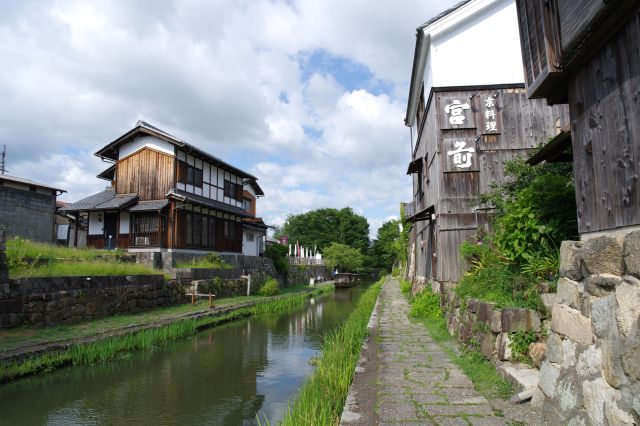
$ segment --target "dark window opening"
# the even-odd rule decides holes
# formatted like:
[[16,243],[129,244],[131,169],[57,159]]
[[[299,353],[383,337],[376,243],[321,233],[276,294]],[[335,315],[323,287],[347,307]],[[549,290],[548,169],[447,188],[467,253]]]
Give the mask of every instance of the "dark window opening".
[[178,163],[178,175],[177,180],[179,182],[191,185],[195,187],[202,187],[203,183],[203,171],[183,161],[179,160]]
[[224,193],[225,197],[228,197],[238,201],[243,201],[243,189],[242,185],[231,182],[232,181],[224,180]]

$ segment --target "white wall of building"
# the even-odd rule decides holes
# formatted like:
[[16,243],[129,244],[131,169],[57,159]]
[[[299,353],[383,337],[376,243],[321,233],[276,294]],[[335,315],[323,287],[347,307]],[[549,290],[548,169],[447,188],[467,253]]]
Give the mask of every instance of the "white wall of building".
[[[258,240],[261,234],[254,230],[249,230],[245,229],[243,232],[243,255],[250,256],[258,256]],[[250,241],[250,236],[253,236],[253,241]]]
[[89,212],[89,218],[88,235],[104,235],[103,226],[104,220],[104,216],[102,212]]
[[169,155],[174,155],[174,146],[170,143],[153,136],[147,135],[137,137],[131,141],[122,145],[119,150],[119,160],[143,148],[147,147]]
[[514,0],[478,0],[467,4],[441,20],[424,29],[430,36],[430,48],[427,54],[424,77],[425,87],[425,97],[429,96],[431,87],[440,87],[524,83],[524,79],[516,7]]

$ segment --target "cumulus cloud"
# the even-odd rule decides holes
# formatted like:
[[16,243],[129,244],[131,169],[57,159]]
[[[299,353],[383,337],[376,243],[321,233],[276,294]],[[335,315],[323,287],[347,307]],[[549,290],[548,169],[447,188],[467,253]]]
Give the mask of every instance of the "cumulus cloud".
[[368,2],[364,0],[217,1],[183,0],[97,1],[65,0],[55,1],[17,0],[4,3],[0,21],[0,57],[4,58],[0,83],[0,143],[8,146],[8,167],[12,174],[57,185],[70,191],[61,198],[74,201],[102,189],[105,182],[94,177],[106,167],[91,154],[129,129],[139,119],[144,119],[204,149],[256,174],[266,193],[258,208],[268,222],[281,224],[289,214],[326,206],[340,208],[348,205],[369,218],[373,229],[398,211],[398,202],[410,198],[410,182],[403,173],[408,159],[408,135],[403,123],[407,84],[410,75],[416,26],[456,0],[423,1],[417,0]]

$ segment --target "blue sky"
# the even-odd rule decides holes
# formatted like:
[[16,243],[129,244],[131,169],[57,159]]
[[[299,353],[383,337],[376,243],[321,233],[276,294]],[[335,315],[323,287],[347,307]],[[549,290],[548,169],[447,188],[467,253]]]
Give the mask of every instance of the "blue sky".
[[267,196],[259,201],[258,212],[268,223],[280,225],[288,215],[323,207],[351,207],[370,221],[372,237],[382,222],[398,215],[398,203],[411,198],[411,183],[404,173],[408,159],[409,134],[403,123],[417,26],[456,1],[380,0],[373,5],[368,1],[319,0],[185,1],[66,0],[48,1],[4,1],[0,21],[0,55],[3,59],[3,72],[0,78],[0,144],[8,145],[7,167],[11,174],[59,186],[69,191],[61,199],[74,201],[101,190],[106,183],[94,177],[106,167],[92,153],[130,129],[141,118],[256,175]]

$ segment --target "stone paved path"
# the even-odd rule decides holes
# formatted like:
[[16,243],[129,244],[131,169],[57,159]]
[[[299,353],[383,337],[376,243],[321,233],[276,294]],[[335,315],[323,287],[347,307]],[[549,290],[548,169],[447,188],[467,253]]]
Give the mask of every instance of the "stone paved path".
[[371,334],[358,367],[341,421],[341,425],[388,425],[392,424],[411,425],[506,425],[504,418],[496,416],[489,402],[474,389],[473,384],[460,368],[451,363],[447,355],[432,339],[422,324],[413,322],[408,318],[409,304],[400,290],[397,280],[391,279],[383,288],[369,328]]

